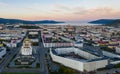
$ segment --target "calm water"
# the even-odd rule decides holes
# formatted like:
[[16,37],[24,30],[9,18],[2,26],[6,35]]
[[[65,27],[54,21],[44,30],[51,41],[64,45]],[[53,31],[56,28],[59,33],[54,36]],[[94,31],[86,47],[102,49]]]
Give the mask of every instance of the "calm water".
[[103,25],[101,24],[97,24],[85,23],[71,23],[67,22],[69,23],[63,23],[51,24],[41,24],[44,25],[70,25],[81,26],[94,25]]

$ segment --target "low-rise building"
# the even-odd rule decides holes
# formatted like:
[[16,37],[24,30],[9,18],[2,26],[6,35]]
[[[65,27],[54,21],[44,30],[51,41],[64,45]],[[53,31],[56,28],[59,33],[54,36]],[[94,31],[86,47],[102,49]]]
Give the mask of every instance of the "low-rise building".
[[0,56],[1,60],[2,58],[6,53],[6,48],[4,47],[0,47]]
[[6,49],[7,48],[3,47],[3,43],[1,42],[0,42],[0,59],[2,59],[2,58],[6,53]]
[[120,53],[120,46],[118,46],[115,48],[116,52],[115,50],[116,53]]
[[50,49],[50,54],[52,58],[52,60],[59,63],[63,65],[77,70],[83,72],[83,71],[87,71],[88,72],[97,70],[97,69],[106,67],[108,64],[108,59],[102,57],[97,55],[92,54],[86,51],[82,50],[78,48],[72,47],[68,47],[70,48],[62,48]]

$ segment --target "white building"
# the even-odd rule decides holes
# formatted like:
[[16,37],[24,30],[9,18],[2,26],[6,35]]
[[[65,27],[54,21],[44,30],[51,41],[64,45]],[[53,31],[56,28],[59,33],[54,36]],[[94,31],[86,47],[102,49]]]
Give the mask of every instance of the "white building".
[[120,46],[116,47],[116,53],[120,53],[120,47],[118,47]]
[[[87,52],[77,48],[71,47],[69,48],[60,48],[52,49],[50,50],[50,54],[52,58],[52,60],[59,63],[63,65],[74,69],[82,72],[85,71],[90,72],[91,71],[95,71],[97,69],[106,67],[107,64],[108,66],[108,59],[104,58],[101,57]],[[78,58],[80,59],[76,58],[70,57],[69,56],[65,57],[64,55],[64,57],[59,55],[64,54],[62,55],[70,53],[73,52],[75,52],[73,53],[81,57],[84,57],[82,58]],[[85,58],[86,59],[82,59],[84,58]]]
[[2,58],[6,53],[6,48],[4,47],[0,47],[0,58]]
[[39,39],[29,39],[33,42],[39,42]]
[[25,39],[23,42],[23,45],[21,49],[21,54],[24,55],[32,55],[32,50],[31,41],[29,39]]
[[6,48],[2,46],[4,45],[1,43],[0,46],[0,59],[2,59],[2,58],[6,53]]
[[32,32],[34,31],[30,32],[29,33],[29,34],[34,35],[38,35],[38,32]]

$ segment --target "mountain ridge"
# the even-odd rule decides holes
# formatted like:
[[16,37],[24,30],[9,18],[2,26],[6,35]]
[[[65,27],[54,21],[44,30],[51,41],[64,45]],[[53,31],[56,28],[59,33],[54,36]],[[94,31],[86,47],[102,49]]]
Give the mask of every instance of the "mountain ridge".
[[51,24],[62,23],[66,23],[62,21],[49,20],[45,20],[35,21],[24,20],[18,19],[10,19],[4,18],[0,18],[0,24],[19,24],[17,23],[26,24]]
[[103,20],[99,19],[101,20],[97,20],[89,22],[89,23],[96,24],[100,24],[106,26],[119,27],[120,27],[120,19],[103,19],[105,20],[101,19]]
[[120,27],[120,19],[118,19],[114,21],[111,23],[106,25],[117,27]]
[[88,22],[88,23],[97,24],[109,24],[115,21],[116,20],[118,19],[99,19],[97,20]]

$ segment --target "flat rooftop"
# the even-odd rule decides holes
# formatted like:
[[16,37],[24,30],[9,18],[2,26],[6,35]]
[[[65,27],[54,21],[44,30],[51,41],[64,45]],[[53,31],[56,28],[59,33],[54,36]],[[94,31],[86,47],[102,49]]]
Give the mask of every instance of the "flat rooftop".
[[50,37],[52,38],[45,38],[43,37],[44,42],[47,43],[71,43],[60,38],[55,38],[57,39]]
[[0,52],[4,50],[4,47],[0,47]]
[[[73,52],[72,52],[65,54],[58,54],[55,50],[55,48],[53,48],[52,51],[53,54],[66,58],[71,59],[78,61],[85,62],[89,62],[102,60],[108,59],[107,57],[103,57],[87,60],[89,59],[85,59],[85,58],[78,55]],[[61,46],[61,48],[62,48],[62,47]],[[69,47],[68,46],[68,48],[69,48]]]
[[58,55],[66,58],[70,58],[79,59],[82,60],[80,59],[88,60],[78,55],[73,52],[71,52],[67,54],[60,54]]

